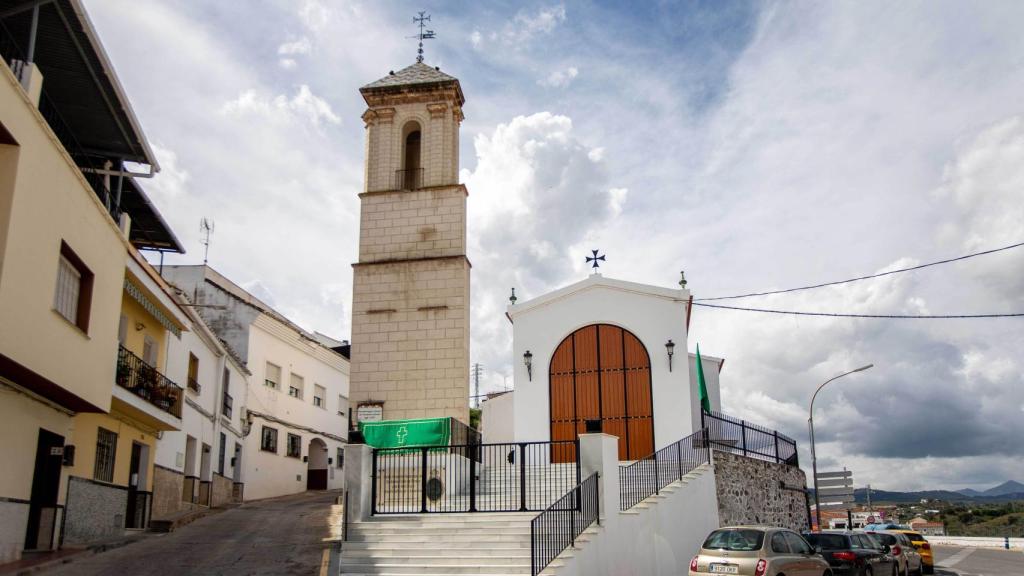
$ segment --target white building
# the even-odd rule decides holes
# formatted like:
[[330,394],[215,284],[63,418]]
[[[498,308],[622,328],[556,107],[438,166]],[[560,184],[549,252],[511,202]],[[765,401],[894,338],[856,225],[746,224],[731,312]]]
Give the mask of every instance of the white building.
[[178,297],[189,313],[192,327],[178,339],[169,339],[167,355],[167,374],[185,389],[181,430],[162,434],[157,443],[153,490],[153,517],[159,519],[200,506],[218,506],[231,501],[241,500],[244,493],[244,480],[242,476],[244,415],[239,407],[245,404],[249,372],[243,363],[206,325],[183,296]]
[[[690,295],[689,290],[665,288],[617,280],[594,274],[584,280],[524,302],[509,306],[506,313],[513,324],[513,350],[515,389],[511,403],[504,395],[497,398],[499,406],[484,409],[496,426],[483,425],[486,442],[506,440],[491,434],[508,435],[508,408],[512,409],[512,435],[515,441],[571,440],[586,430],[587,420],[600,420],[604,432],[619,437],[619,455],[622,460],[640,459],[701,429],[699,392],[695,372],[695,358],[686,353]],[[723,360],[705,356],[702,361],[712,410],[721,410],[717,376]]]
[[166,266],[163,275],[187,294],[211,328],[230,350],[235,351],[250,372],[244,407],[235,406],[245,421],[241,424],[242,442],[240,474],[244,481],[244,499],[250,500],[300,492],[309,489],[333,489],[342,487],[342,449],[346,442],[349,418],[349,363],[347,359],[208,266]]

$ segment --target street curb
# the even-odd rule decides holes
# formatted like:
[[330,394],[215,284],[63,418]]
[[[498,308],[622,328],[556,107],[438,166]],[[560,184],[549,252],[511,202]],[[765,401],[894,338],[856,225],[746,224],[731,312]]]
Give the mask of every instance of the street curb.
[[76,560],[91,557],[107,551],[123,547],[143,539],[147,537],[141,535],[128,538],[123,538],[91,545],[76,552],[36,564],[16,571],[6,572],[2,572],[2,566],[0,566],[0,574],[7,576],[21,576],[33,574],[45,570],[72,563]]

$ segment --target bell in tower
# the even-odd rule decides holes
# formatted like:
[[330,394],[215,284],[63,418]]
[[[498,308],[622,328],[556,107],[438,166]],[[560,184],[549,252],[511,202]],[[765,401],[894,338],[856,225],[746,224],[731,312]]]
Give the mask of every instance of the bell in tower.
[[351,369],[351,400],[354,405],[383,405],[384,420],[451,416],[468,423],[469,317],[470,264],[466,256],[466,188],[459,183],[459,134],[464,98],[459,80],[418,60],[412,65],[359,89],[368,107],[363,117],[366,127],[365,185],[361,198],[359,261],[354,266]]

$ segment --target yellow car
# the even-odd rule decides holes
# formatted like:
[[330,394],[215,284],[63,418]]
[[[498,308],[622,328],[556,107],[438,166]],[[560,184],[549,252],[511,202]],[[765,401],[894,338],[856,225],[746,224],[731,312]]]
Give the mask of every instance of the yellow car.
[[926,540],[920,533],[909,530],[895,529],[889,531],[903,533],[910,539],[913,545],[922,558],[923,570],[925,574],[934,574],[934,560],[930,544]]

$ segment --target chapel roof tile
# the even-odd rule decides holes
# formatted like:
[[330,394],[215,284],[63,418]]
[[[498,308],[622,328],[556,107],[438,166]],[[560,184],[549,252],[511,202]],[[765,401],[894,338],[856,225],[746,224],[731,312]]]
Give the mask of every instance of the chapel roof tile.
[[392,72],[386,76],[362,87],[361,90],[367,90],[421,84],[429,84],[443,82],[459,82],[455,78],[435,68],[421,62],[417,62],[397,72]]

